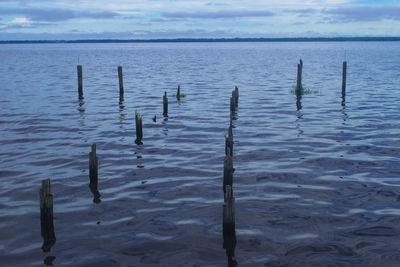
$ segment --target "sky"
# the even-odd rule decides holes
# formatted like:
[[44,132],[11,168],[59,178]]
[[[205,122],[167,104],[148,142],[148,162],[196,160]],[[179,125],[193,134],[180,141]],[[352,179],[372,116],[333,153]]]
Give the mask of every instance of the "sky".
[[361,0],[223,0],[212,1],[206,0],[44,0],[0,0],[0,40],[68,40],[91,39],[146,39],[169,38],[232,38],[321,37],[400,36],[400,0],[383,0],[379,1]]

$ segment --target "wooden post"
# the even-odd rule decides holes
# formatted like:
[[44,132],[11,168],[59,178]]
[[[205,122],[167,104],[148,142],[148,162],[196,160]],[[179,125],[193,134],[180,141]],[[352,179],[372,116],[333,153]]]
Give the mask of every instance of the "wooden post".
[[297,69],[297,79],[296,90],[296,94],[300,94],[301,93],[302,85],[302,64],[298,64]]
[[343,62],[342,73],[342,96],[344,96],[345,95],[346,85],[347,68],[347,62],[345,61]]
[[142,123],[142,115],[141,115],[138,113],[137,112],[135,116],[136,128],[136,137],[135,143],[139,145],[139,144],[143,144],[141,140],[142,140],[143,136]]
[[225,155],[227,156],[228,154],[228,152],[231,157],[233,156],[233,137],[231,136],[229,136],[225,138]]
[[231,126],[229,126],[228,131],[228,137],[233,139],[233,127]]
[[82,70],[82,66],[80,65],[77,66],[78,82],[78,92],[80,100],[82,97],[83,99],[83,85]]
[[234,99],[232,96],[230,99],[230,108],[231,112],[235,112],[235,106]]
[[122,66],[119,66],[118,69],[119,85],[120,95],[120,99],[123,99],[124,93],[123,78]]
[[233,162],[232,160],[230,148],[227,148],[227,154],[224,159],[224,163],[223,180],[223,190],[225,194],[225,186],[228,185],[232,186],[233,178]]
[[235,86],[235,99],[236,97],[235,101],[237,107],[238,105],[239,91],[237,86]]
[[90,185],[97,187],[98,183],[98,158],[96,154],[96,143],[93,143],[91,147],[91,152],[89,152],[89,171]]
[[180,89],[180,85],[178,85],[177,93],[176,96],[177,100],[180,100],[180,94],[181,96]]
[[168,115],[168,101],[167,94],[165,91],[163,98],[163,114],[166,118]]
[[42,187],[40,190],[40,203],[41,225],[41,234],[43,238],[43,242],[42,249],[45,252],[49,252],[52,246],[55,244],[56,240],[54,229],[53,216],[53,195],[51,194],[50,179],[45,179],[47,180],[42,180]]

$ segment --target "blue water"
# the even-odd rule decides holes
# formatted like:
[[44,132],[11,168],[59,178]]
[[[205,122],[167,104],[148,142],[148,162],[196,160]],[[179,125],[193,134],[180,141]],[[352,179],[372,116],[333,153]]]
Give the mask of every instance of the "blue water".
[[[0,46],[0,241],[0,263],[5,266],[37,266],[53,264],[57,266],[228,266],[279,266],[397,266],[400,261],[400,139],[400,42],[339,42],[335,43],[173,43],[139,44],[31,44]],[[235,200],[235,234],[228,237],[222,234],[222,173],[225,139],[229,124],[229,98],[235,85],[239,87],[239,103],[234,123],[233,188]],[[54,197],[54,225],[56,240],[50,251],[43,253],[39,201],[40,180],[51,178],[51,190]],[[88,155],[92,143],[96,143],[99,162],[99,179],[100,203],[94,203],[89,186]],[[297,99],[292,90],[296,83],[297,65],[300,57],[303,61],[303,85],[312,92]],[[143,115],[143,145],[135,145],[135,109]],[[76,67],[80,63],[83,67],[84,100],[78,100]],[[125,91],[124,100],[120,103],[117,66],[123,66]],[[348,65],[346,94],[343,102],[341,87],[342,63],[345,59]],[[162,97],[166,90],[169,100],[169,118],[163,119]],[[179,101],[173,97],[179,84],[186,97]],[[229,262],[223,240],[235,254]]]

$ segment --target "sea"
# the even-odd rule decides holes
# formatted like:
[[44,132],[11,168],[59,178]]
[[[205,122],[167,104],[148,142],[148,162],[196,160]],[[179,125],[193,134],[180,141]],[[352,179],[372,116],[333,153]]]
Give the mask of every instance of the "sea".
[[[331,266],[400,266],[400,42],[349,42],[213,42],[0,44],[0,266]],[[231,123],[230,98],[236,85],[239,92],[238,102],[232,117],[233,149],[233,224],[223,226],[225,138]],[[53,217],[42,220],[39,191],[44,179],[50,179],[53,202]],[[94,142],[97,148],[98,166],[97,192],[89,185],[89,153]],[[135,116],[138,112],[142,117],[143,139],[136,143]],[[297,66],[301,58],[303,94],[296,93]],[[120,97],[117,66],[123,67],[124,96]],[[83,95],[79,98],[77,65],[82,65]],[[346,89],[342,90],[342,63],[347,62]],[[168,99],[168,116],[163,115],[163,96],[166,92]],[[183,97],[176,98],[178,85]]]

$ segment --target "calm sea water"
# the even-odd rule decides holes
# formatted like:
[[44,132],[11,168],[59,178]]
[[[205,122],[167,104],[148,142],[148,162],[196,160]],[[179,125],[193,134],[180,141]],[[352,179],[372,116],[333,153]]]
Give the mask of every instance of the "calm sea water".
[[[0,45],[0,266],[39,266],[53,264],[57,266],[228,266],[280,266],[399,266],[400,259],[400,42],[346,42],[342,43],[172,43],[150,44],[54,44]],[[239,103],[234,126],[234,168],[233,189],[235,200],[236,233],[227,237],[222,235],[222,171],[224,155],[224,140],[229,124],[229,99],[236,84],[239,88]],[[40,220],[39,191],[41,180],[51,178],[54,201],[54,223],[56,242],[49,252],[43,252]],[[101,202],[95,204],[89,187],[88,154],[92,143],[96,143],[99,160],[99,187]],[[297,101],[291,90],[296,83],[297,63],[301,57],[303,61],[303,85],[314,92]],[[143,115],[143,145],[135,145],[135,109]],[[83,64],[84,101],[78,99],[76,66]],[[124,66],[125,101],[119,101],[117,66]],[[348,61],[346,101],[341,98],[342,60]],[[169,97],[169,117],[164,121],[162,114],[162,96],[165,90]],[[179,101],[173,98],[178,84],[187,96]],[[235,255],[234,259],[228,260],[226,248]]]

